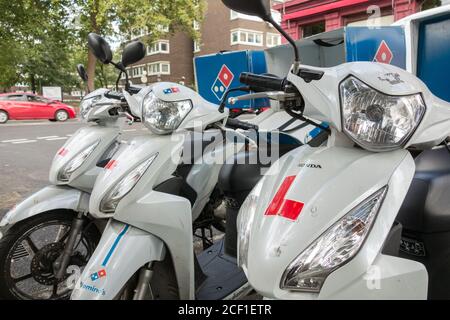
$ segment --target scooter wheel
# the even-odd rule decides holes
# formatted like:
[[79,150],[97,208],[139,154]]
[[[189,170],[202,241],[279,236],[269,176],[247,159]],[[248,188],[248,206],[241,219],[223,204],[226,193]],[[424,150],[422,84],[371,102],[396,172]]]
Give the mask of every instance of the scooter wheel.
[[[56,280],[53,265],[64,249],[64,244],[68,237],[75,214],[70,211],[55,211],[50,213],[44,213],[19,222],[8,229],[0,241],[0,299],[15,300],[60,300],[69,298],[72,290],[71,274],[68,272],[62,280]],[[84,229],[71,258],[69,266],[76,273],[77,267],[81,271],[93,253],[100,239],[100,233],[93,223],[88,226],[88,219],[86,219]]]

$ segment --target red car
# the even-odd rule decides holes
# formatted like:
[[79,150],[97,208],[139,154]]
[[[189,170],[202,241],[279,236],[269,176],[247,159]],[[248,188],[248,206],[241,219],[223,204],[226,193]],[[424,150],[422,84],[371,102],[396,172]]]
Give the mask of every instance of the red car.
[[10,93],[6,94],[0,94],[0,124],[6,123],[9,120],[47,119],[51,121],[65,121],[76,117],[76,113],[73,108],[60,102],[52,100],[29,93]]

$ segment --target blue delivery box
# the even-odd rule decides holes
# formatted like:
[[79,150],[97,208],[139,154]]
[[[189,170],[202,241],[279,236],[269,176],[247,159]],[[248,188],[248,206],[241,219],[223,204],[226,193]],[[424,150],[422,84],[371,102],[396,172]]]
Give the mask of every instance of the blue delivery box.
[[[266,73],[267,69],[264,51],[236,51],[234,52],[224,52],[205,56],[201,56],[194,58],[194,63],[197,87],[199,94],[208,101],[215,104],[220,104],[225,94],[228,89],[242,86],[239,80],[241,72],[248,72],[260,74]],[[256,109],[270,106],[268,100],[264,99],[249,101],[242,101],[233,106],[233,108],[240,109],[246,109],[251,108]],[[237,91],[230,94],[229,97],[232,97],[244,94],[244,92]]]

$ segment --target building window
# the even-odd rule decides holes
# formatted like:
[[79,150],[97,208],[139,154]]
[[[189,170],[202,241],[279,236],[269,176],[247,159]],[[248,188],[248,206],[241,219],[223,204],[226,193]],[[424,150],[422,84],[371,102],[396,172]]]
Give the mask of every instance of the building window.
[[132,34],[132,39],[134,39],[142,37],[148,34],[148,30],[145,28],[139,28],[141,29],[134,30]]
[[201,51],[201,47],[199,42],[198,41],[194,41],[194,53],[197,53]]
[[131,77],[134,78],[142,77],[143,75],[143,74],[145,67],[143,66],[138,66],[140,67],[135,67],[130,70],[132,70],[132,74]]
[[281,36],[278,34],[276,34],[268,33],[266,39],[266,43],[267,47],[272,47],[276,46],[281,45]]
[[233,30],[231,33],[231,45],[235,45],[239,44],[246,45],[259,46],[263,46],[263,33],[261,32],[249,30],[237,29],[239,30]]
[[170,52],[170,48],[169,41],[161,40],[163,41],[158,41],[154,43],[147,47],[147,55],[162,54],[169,54]]
[[156,62],[148,65],[148,74],[151,75],[170,75],[170,62]]
[[302,26],[302,30],[303,38],[309,37],[320,33],[325,32],[325,21],[322,21],[311,24]]

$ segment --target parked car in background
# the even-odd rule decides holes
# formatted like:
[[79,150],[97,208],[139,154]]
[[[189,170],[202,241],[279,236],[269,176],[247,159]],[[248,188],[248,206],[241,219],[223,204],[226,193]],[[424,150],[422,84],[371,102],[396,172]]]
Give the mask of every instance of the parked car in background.
[[74,108],[60,102],[29,93],[10,93],[6,94],[0,94],[0,124],[4,124],[9,120],[20,120],[43,119],[47,119],[51,121],[59,121],[63,122],[76,117],[76,113]]

